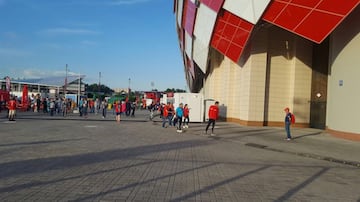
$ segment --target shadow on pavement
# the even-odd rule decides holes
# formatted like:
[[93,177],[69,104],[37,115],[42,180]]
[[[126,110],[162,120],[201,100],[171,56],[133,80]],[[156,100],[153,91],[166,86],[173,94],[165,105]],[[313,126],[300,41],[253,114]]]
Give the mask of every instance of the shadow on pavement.
[[71,156],[50,157],[48,158],[25,160],[5,163],[1,163],[0,166],[1,173],[0,174],[0,179],[18,175],[33,173],[38,173],[51,170],[55,170],[87,165],[103,162],[111,161],[121,159],[126,159],[137,156],[166,151],[181,149],[191,147],[197,147],[204,146],[210,144],[210,140],[190,140],[186,141],[170,143],[151,145],[121,149],[111,150],[95,153],[80,154]]

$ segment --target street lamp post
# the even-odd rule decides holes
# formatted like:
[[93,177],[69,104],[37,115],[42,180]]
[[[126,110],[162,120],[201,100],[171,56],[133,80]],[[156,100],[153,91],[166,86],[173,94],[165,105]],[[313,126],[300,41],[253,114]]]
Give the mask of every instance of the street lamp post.
[[66,64],[66,68],[65,72],[66,74],[65,78],[64,91],[64,98],[66,96],[67,90],[67,81],[68,73],[67,75],[68,71],[68,64]]

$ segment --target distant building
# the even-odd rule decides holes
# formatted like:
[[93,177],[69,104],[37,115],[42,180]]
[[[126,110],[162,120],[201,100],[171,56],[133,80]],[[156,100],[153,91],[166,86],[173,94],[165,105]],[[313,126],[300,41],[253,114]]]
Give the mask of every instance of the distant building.
[[[77,94],[84,95],[85,91],[85,85],[82,80],[85,76],[83,75],[79,76],[67,76],[67,84],[65,88],[65,77],[53,77],[43,78],[31,79],[11,80],[10,89],[10,93],[21,98],[24,85],[27,85],[28,91],[29,96],[39,94],[46,97],[64,96],[64,94]],[[6,81],[0,79],[0,88],[4,90],[6,89]]]
[[128,94],[129,92],[129,88],[115,88],[113,89],[115,94],[124,93]]

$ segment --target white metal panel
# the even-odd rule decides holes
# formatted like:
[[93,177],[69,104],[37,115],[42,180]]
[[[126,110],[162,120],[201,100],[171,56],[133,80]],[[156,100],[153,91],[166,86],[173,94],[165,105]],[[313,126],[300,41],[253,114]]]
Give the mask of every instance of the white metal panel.
[[253,24],[256,24],[262,15],[265,10],[267,6],[270,2],[272,0],[226,0],[223,6],[223,8],[243,19],[244,19]]
[[194,28],[194,35],[197,37],[195,38],[199,40],[204,44],[209,45],[217,17],[217,13],[205,5],[201,3],[198,9]]
[[206,70],[208,58],[209,46],[204,44],[197,38],[196,37],[194,41],[193,52],[193,59],[200,68],[204,74],[205,72],[206,74]]
[[178,5],[177,6],[177,19],[179,27],[182,27],[182,20],[183,10],[183,6],[184,0],[177,0]]
[[191,36],[185,31],[184,34],[185,32],[185,51],[189,58],[192,59],[192,48],[193,48],[192,46],[193,40]]

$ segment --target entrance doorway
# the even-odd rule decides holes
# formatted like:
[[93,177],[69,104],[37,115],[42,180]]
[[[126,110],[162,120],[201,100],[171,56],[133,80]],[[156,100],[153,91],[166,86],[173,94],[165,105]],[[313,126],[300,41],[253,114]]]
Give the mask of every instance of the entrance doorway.
[[313,44],[313,48],[312,79],[312,85],[310,105],[310,127],[312,128],[325,129],[326,125],[326,115],[327,93],[328,74],[329,54],[329,39],[325,39],[321,44]]

